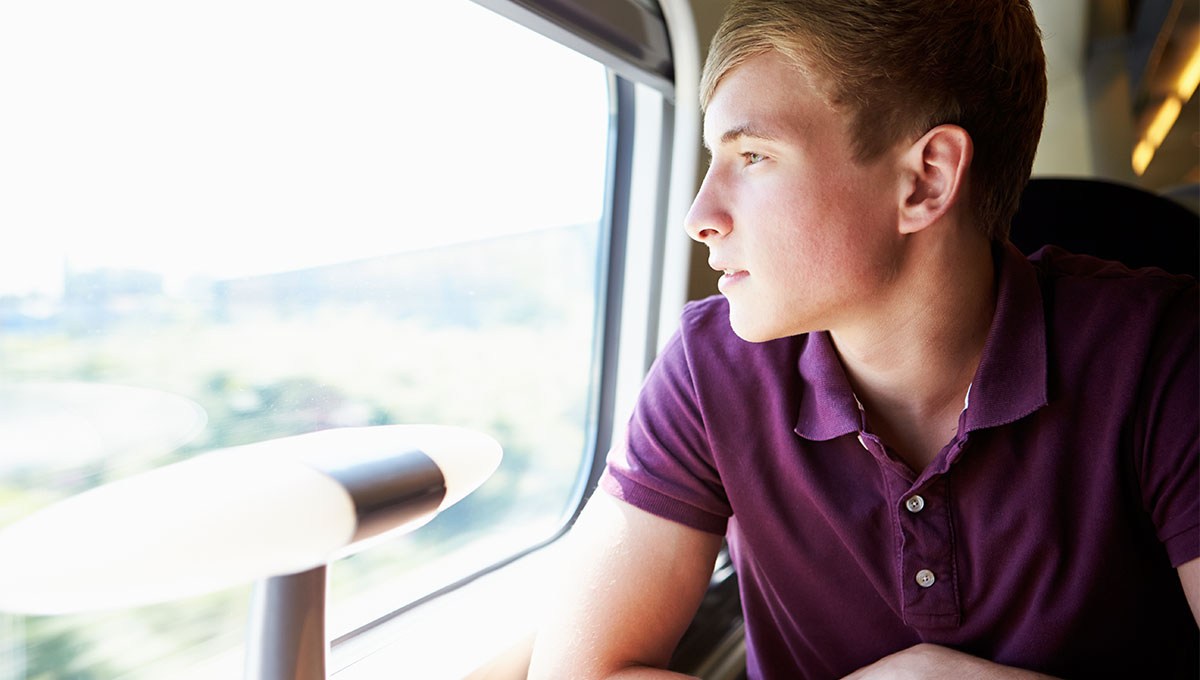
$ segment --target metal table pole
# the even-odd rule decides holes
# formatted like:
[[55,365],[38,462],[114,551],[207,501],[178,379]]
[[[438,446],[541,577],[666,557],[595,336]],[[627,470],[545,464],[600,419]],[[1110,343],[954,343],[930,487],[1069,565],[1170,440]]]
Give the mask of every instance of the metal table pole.
[[304,572],[267,578],[254,584],[246,654],[246,680],[326,680],[326,657],[329,644],[325,632],[325,607],[327,583],[327,566],[323,565]]

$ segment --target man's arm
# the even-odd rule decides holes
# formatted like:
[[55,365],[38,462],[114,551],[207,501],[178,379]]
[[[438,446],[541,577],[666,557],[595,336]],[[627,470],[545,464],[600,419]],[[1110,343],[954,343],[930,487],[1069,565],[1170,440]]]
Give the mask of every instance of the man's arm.
[[842,680],[1053,680],[1051,677],[1030,671],[1004,666],[944,647],[928,644],[919,644],[886,657],[847,676]]
[[1195,558],[1181,565],[1177,570],[1189,605],[1194,618],[1200,625],[1200,558]]
[[[843,680],[869,680],[877,678],[894,680],[898,678],[921,678],[928,680],[939,678],[954,678],[1030,680],[1048,678],[1044,675],[999,665],[946,648],[933,645],[921,644],[889,656],[848,676]],[[1200,557],[1182,564],[1177,571],[1194,618],[1200,623]]]
[[534,647],[529,679],[668,678],[682,676],[662,670],[698,608],[710,580],[721,538],[653,515],[597,491],[568,537],[572,554],[567,561],[568,572],[553,615],[543,624]]

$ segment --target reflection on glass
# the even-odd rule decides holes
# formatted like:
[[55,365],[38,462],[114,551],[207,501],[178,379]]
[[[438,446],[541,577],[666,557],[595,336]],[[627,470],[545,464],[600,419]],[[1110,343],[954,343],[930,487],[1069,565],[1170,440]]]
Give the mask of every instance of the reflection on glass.
[[[70,494],[208,450],[331,427],[424,422],[467,426],[493,435],[506,450],[503,466],[481,490],[419,531],[334,565],[329,631],[337,636],[550,535],[566,511],[587,444],[608,121],[604,68],[464,0],[408,5],[390,2],[280,4],[219,1],[190,7],[126,0],[112,3],[8,4],[0,8],[0,184],[0,219],[9,238],[0,258],[0,526]],[[0,678],[240,678],[249,587],[120,613],[62,617],[0,617]]]

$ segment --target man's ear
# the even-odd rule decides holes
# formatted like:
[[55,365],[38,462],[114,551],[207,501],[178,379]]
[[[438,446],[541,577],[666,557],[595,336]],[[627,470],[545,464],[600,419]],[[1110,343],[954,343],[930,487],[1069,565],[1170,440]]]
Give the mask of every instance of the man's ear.
[[903,180],[901,185],[899,229],[904,234],[916,233],[940,219],[965,193],[966,176],[973,154],[973,143],[968,133],[960,126],[945,124],[933,128],[910,146],[901,159]]

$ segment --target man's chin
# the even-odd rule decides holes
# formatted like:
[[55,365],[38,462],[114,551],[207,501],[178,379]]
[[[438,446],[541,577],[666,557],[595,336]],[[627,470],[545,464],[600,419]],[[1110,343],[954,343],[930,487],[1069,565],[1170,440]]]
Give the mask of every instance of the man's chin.
[[796,336],[817,329],[795,328],[794,326],[776,322],[776,319],[765,319],[760,316],[740,313],[731,305],[729,318],[732,331],[742,340],[753,343],[761,343],[783,338]]
[[739,319],[737,315],[731,313],[730,318],[731,327],[735,334],[742,340],[753,343],[760,343],[784,337],[785,335],[777,332],[771,327],[763,324],[749,323],[743,319]]

